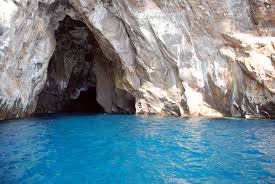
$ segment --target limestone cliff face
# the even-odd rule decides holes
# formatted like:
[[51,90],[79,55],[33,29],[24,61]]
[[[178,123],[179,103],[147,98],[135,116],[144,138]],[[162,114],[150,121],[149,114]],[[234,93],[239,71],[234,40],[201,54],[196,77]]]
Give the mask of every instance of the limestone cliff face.
[[[170,114],[182,116],[208,116],[275,117],[275,18],[275,2],[270,0],[214,0],[210,1],[184,0],[35,0],[7,0],[0,3],[0,117],[5,118],[27,116],[35,111],[39,95],[46,89],[49,81],[48,69],[49,61],[56,57],[56,39],[56,33],[60,23],[67,16],[84,23],[95,39],[102,53],[85,62],[91,67],[95,69],[92,75],[96,76],[97,100],[107,112],[133,111],[130,105],[134,99],[136,113],[147,114]],[[70,90],[68,82],[74,74],[71,63],[61,64],[52,64],[68,68],[62,78],[67,80],[54,80],[59,93]],[[87,78],[77,84],[68,96],[77,97],[71,94],[75,94],[86,85],[78,86],[82,83],[87,84]],[[82,50],[89,53],[89,46]],[[82,71],[78,78],[84,76]],[[93,85],[92,79],[89,85]]]

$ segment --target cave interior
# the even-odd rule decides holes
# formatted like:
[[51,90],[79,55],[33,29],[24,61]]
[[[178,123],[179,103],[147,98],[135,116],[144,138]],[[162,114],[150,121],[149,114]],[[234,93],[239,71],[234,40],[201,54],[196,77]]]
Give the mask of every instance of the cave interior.
[[91,113],[125,113],[130,114],[135,113],[135,101],[134,97],[124,90],[118,89],[115,86],[115,76],[122,71],[116,71],[118,63],[107,59],[90,29],[81,21],[75,20],[68,16],[66,16],[63,20],[59,22],[59,27],[55,31],[56,47],[48,67],[47,80],[43,89],[38,97],[36,113],[78,112]]

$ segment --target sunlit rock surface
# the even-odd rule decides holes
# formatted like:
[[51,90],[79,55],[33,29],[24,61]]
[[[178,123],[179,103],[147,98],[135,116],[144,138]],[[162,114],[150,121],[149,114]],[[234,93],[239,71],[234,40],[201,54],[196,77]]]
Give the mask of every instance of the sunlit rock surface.
[[[273,0],[227,0],[223,1],[169,0],[61,0],[7,0],[0,3],[0,117],[5,118],[27,116],[35,111],[38,97],[44,88],[47,80],[47,70],[49,62],[54,52],[56,43],[55,32],[66,15],[76,20],[84,22],[94,36],[104,55],[113,69],[112,84],[117,92],[111,92],[117,95],[111,100],[106,100],[109,94],[108,86],[97,86],[97,90],[107,93],[98,93],[97,99],[99,103],[104,104],[106,112],[116,112],[115,106],[125,110],[130,108],[123,98],[135,98],[135,113],[148,114],[170,114],[182,116],[216,116],[267,117],[275,117],[275,40],[274,36],[275,20],[275,5]],[[104,67],[102,62],[98,62],[98,67],[95,71],[96,76],[101,74]],[[105,81],[104,75],[97,76],[97,80]]]

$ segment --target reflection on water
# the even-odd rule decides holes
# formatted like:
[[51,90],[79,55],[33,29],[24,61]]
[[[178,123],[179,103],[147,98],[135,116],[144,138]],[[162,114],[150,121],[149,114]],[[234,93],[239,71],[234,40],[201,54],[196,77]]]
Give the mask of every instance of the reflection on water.
[[0,183],[275,183],[275,122],[266,120],[211,119],[185,119],[174,117],[110,115],[80,115],[57,115],[53,116],[13,121],[0,122]]

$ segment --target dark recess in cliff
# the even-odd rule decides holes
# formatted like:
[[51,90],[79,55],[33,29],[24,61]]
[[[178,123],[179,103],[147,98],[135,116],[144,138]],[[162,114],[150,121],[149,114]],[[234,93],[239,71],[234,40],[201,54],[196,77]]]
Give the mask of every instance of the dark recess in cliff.
[[48,76],[46,84],[39,96],[36,111],[38,113],[61,112],[81,112],[100,113],[104,112],[111,113],[135,113],[135,99],[125,91],[115,88],[115,75],[121,71],[117,71],[118,68],[116,63],[107,59],[103,53],[92,33],[84,23],[66,16],[64,20],[60,22],[59,27],[55,32],[56,44],[56,48],[48,67]]
[[65,105],[63,107],[61,110],[64,112],[83,112],[87,113],[91,112],[96,113],[104,113],[104,109],[100,106],[96,100],[96,89],[95,87],[91,87],[86,91],[82,91],[77,99],[71,100]]

